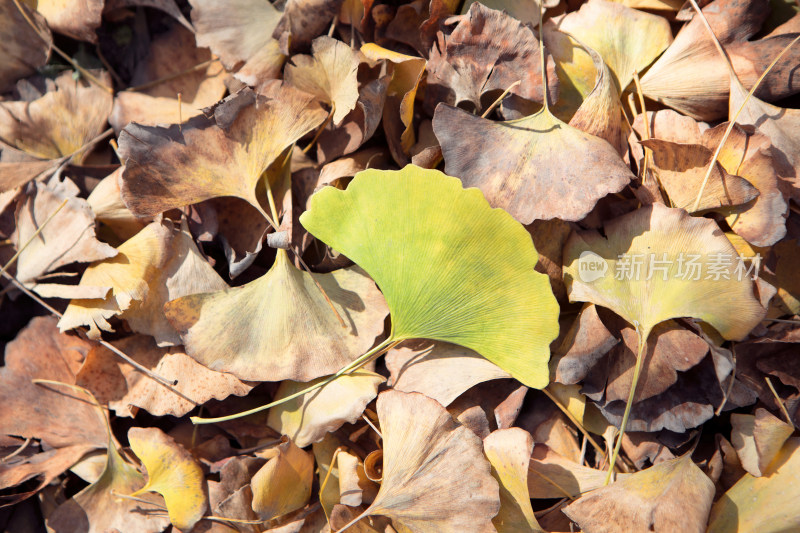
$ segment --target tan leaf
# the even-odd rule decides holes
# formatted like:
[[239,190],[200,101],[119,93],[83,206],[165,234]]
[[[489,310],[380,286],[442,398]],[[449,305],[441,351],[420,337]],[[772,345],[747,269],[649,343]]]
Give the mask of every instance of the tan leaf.
[[52,36],[44,18],[39,14],[27,7],[23,2],[19,4],[36,27],[31,27],[13,0],[4,0],[0,5],[0,54],[4,59],[0,68],[0,90],[8,90],[20,79],[34,73],[36,69],[44,65],[48,59],[52,43]]
[[[109,121],[118,133],[131,122],[149,126],[180,123],[200,114],[202,109],[214,105],[226,92],[224,70],[218,62],[213,62],[203,69],[189,72],[138,91],[122,91],[117,94]],[[182,26],[175,26],[172,30],[152,40],[148,57],[139,63],[131,81],[131,86],[138,86],[175,75],[211,59],[211,53],[206,49],[196,48],[194,34]]]
[[119,183],[124,167],[120,167],[97,184],[86,200],[94,213],[96,220],[111,228],[114,233],[121,239],[126,240],[132,237],[151,221],[149,217],[136,217],[125,205],[122,199]]
[[[71,155],[74,163],[81,164],[89,150],[82,148],[104,130],[112,105],[112,96],[105,90],[87,82],[74,79],[71,70],[58,75],[54,82],[48,83],[47,91],[41,97],[29,102],[23,101],[12,101],[0,102],[0,138],[14,148],[34,158],[49,160]],[[110,87],[110,77],[106,74],[94,73]]]
[[300,508],[306,504],[311,495],[311,489],[313,480],[314,460],[312,455],[302,450],[289,439],[285,438],[277,447],[258,454],[268,459],[267,463],[252,477],[251,484],[253,495],[252,509],[265,521],[285,514]]
[[[357,266],[326,274],[311,274],[297,269],[291,264],[284,250],[279,250],[271,270],[260,278],[243,286],[216,292],[182,297],[165,305],[166,316],[180,333],[189,354],[204,365],[214,370],[232,373],[241,379],[262,381],[309,380],[333,373],[366,351],[383,330],[383,322],[388,310],[385,301],[373,282]],[[334,306],[347,325],[342,327],[329,305]],[[323,287],[332,304],[327,301],[315,283],[315,279]]]
[[441,342],[421,340],[405,343],[390,350],[385,357],[386,365],[390,372],[389,385],[395,389],[404,392],[419,392],[435,400],[446,407],[460,395],[475,385],[490,380],[511,377],[508,373],[473,351],[457,345]]
[[[368,371],[359,371],[344,375],[318,390],[306,394],[270,409],[267,424],[281,434],[286,435],[299,447],[305,447],[323,439],[326,433],[334,431],[346,423],[353,423],[360,418],[366,406],[377,394],[378,386],[386,379],[382,376]],[[279,400],[302,390],[325,378],[321,378],[312,382],[304,383],[287,380],[282,382],[275,394],[274,400]]]
[[358,97],[358,81],[357,77],[359,61],[355,53],[345,43],[326,36],[316,38],[312,45],[313,56],[303,55],[293,56],[285,69],[284,80],[301,90],[313,95],[319,100],[331,106],[333,110],[333,124],[339,125],[347,114],[355,108]]
[[565,508],[564,512],[587,533],[616,532],[622,530],[633,533],[660,532],[703,532],[714,496],[714,483],[691,461],[691,453],[682,457],[664,462],[634,474],[582,497]]
[[284,150],[324,120],[325,112],[307,95],[278,82],[270,86],[268,96],[256,95],[248,90],[237,93],[216,107],[214,118],[196,117],[183,126],[149,127],[131,124],[121,132],[119,153],[126,166],[122,179],[122,196],[127,206],[137,215],[153,215],[169,209],[181,207],[219,196],[233,196],[245,200],[258,210],[265,213],[256,190],[264,172]]
[[190,452],[156,427],[149,428],[133,427],[128,432],[128,438],[132,450],[142,462],[147,471],[147,483],[132,495],[138,495],[147,492],[156,492],[162,495],[165,501],[171,523],[179,530],[188,531],[199,521],[208,507],[203,471]]
[[519,428],[510,428],[495,431],[484,440],[484,451],[492,466],[492,473],[500,485],[500,496],[501,506],[498,515],[492,520],[499,533],[528,531],[544,533],[536,520],[531,505],[527,482],[529,464],[534,445],[532,435]]
[[103,0],[37,0],[35,4],[37,11],[43,15],[51,29],[55,31],[76,39],[96,43],[97,39],[95,32],[102,22]]
[[131,307],[135,301],[144,301],[150,291],[149,280],[157,277],[167,258],[165,252],[172,237],[169,229],[158,222],[153,222],[119,247],[115,257],[94,263],[87,268],[81,279],[80,286],[108,288],[107,295],[102,299],[75,299],[71,301],[59,322],[60,331],[64,331],[85,325],[89,327],[89,335],[95,338],[100,336],[100,330],[113,331],[107,319],[118,315]]
[[565,458],[550,449],[544,444],[537,444],[534,448],[528,468],[528,476],[527,480],[530,497],[534,499],[557,498],[577,498],[584,493],[603,486],[605,476],[605,472],[581,465]]
[[769,413],[766,409],[757,408],[754,415],[735,413],[731,414],[731,441],[745,470],[753,476],[758,477],[764,475],[773,459],[777,456],[786,441],[794,432],[794,427],[786,423]]
[[[86,201],[78,196],[80,190],[73,182],[66,178],[62,181],[54,179],[47,184],[39,182],[28,185],[26,197],[18,206],[16,216],[16,229],[10,238],[18,250],[30,240],[31,241],[20,254],[16,264],[18,280],[35,290],[36,281],[43,275],[75,262],[87,263],[113,257],[118,251],[108,245],[97,240],[95,233],[95,220],[91,209]],[[54,214],[37,238],[32,237],[45,221]],[[66,204],[58,213],[54,213],[66,199]]]
[[[474,433],[456,423],[438,402],[417,393],[404,393],[390,390],[378,395],[377,410],[384,442],[383,457],[383,479],[376,499],[361,516],[381,515],[390,518],[401,531],[422,532],[434,530],[442,533],[494,531],[491,521],[500,508],[497,482],[491,477],[489,464],[482,454],[481,441]],[[413,418],[414,424],[408,424],[409,417]]]
[[[448,18],[439,34],[426,65],[428,85],[425,95],[425,105],[431,114],[439,101],[454,106],[470,104],[469,108],[480,111],[488,107],[499,94],[510,88],[512,97],[542,103],[544,96],[538,38],[530,28],[505,13],[486,7],[480,3],[473,3],[465,15]],[[558,98],[558,80],[551,58],[548,62],[548,99],[553,102]],[[523,82],[512,88],[512,84],[519,81]]]

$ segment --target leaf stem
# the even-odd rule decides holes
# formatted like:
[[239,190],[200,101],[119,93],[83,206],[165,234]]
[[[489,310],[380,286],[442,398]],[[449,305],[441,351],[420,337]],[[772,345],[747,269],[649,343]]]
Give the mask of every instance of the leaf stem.
[[604,486],[609,484],[611,480],[613,472],[613,468],[618,458],[626,428],[634,400],[635,393],[643,363],[645,349],[647,344],[647,337],[650,333],[643,334],[637,323],[636,328],[638,334],[639,340],[638,352],[633,375],[632,382],[623,417],[620,427],[620,431],[613,451],[604,483]]
[[208,424],[224,422],[255,414],[270,408],[290,401],[327,385],[352,370],[362,365],[372,358],[380,355],[403,340],[396,340],[392,336],[373,348],[326,379],[281,399],[269,403],[249,410],[226,416],[213,418],[190,417],[192,424]]

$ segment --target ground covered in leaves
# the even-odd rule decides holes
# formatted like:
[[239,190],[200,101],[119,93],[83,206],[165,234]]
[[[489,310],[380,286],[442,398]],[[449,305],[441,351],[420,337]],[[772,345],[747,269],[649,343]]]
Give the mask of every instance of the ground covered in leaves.
[[415,1],[351,0],[0,0],[0,344],[0,527],[7,532],[417,532],[800,532],[800,349],[800,77],[800,8],[789,0],[559,0]]

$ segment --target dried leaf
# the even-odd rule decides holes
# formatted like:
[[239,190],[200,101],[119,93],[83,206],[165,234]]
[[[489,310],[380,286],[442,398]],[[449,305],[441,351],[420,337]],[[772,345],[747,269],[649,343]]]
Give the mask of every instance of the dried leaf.
[[735,413],[731,415],[731,423],[732,427],[731,440],[745,470],[753,476],[758,477],[764,475],[772,461],[778,454],[786,441],[794,432],[795,428],[772,415],[766,409],[757,408],[754,415]]
[[33,23],[35,27],[30,26],[13,0],[3,0],[0,4],[0,54],[4,59],[0,71],[0,90],[8,90],[20,79],[34,73],[36,69],[44,65],[47,61],[52,45],[52,36],[44,18],[39,14],[27,7],[23,2],[19,4]]
[[682,457],[664,462],[632,475],[584,496],[565,508],[564,513],[577,523],[587,533],[617,532],[623,529],[632,533],[681,531],[703,533],[715,491],[713,483],[691,460],[690,453]]
[[131,448],[146,468],[148,476],[147,483],[132,495],[138,495],[147,492],[157,492],[164,497],[170,521],[178,530],[189,531],[202,517],[208,506],[203,471],[191,454],[158,428],[146,428],[134,427],[127,432]]
[[36,9],[46,20],[50,28],[55,31],[76,39],[96,43],[97,39],[95,32],[102,22],[103,0],[37,0],[35,3]]
[[[309,380],[333,373],[366,351],[383,330],[383,322],[388,310],[382,296],[373,283],[359,268],[353,267],[326,274],[312,274],[298,270],[291,264],[285,251],[280,250],[270,271],[260,278],[241,287],[183,297],[168,303],[165,307],[166,317],[180,333],[189,354],[201,363],[213,370],[232,373],[241,379],[262,381]],[[347,326],[342,327],[331,308],[332,304]],[[315,279],[325,289],[330,305],[315,283]]]
[[[327,433],[334,431],[346,423],[354,423],[359,419],[367,404],[375,398],[379,385],[385,381],[384,377],[372,372],[359,371],[344,375],[322,388],[281,404],[270,409],[267,424],[281,434],[286,435],[299,447],[304,447],[322,440]],[[283,381],[275,394],[275,401],[284,398],[300,391],[325,378],[306,383]]]
[[300,508],[307,502],[311,494],[314,460],[312,455],[303,451],[289,439],[284,439],[279,446],[261,455],[269,458],[268,462],[252,477],[251,484],[253,495],[252,509],[265,521],[285,514]]

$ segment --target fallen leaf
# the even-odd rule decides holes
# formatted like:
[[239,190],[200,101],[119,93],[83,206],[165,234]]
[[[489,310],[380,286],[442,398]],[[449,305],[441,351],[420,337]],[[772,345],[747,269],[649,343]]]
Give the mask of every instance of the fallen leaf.
[[[644,95],[694,118],[711,121],[725,115],[729,92],[730,74],[728,63],[720,56],[709,35],[706,27],[698,16],[694,16],[680,31],[671,45],[642,78],[641,83]],[[775,36],[753,41],[748,41],[759,29],[771,10],[767,1],[741,2],[734,0],[717,0],[703,8],[703,13],[718,40],[727,51],[736,73],[747,87],[752,87],[771,61],[793,39],[793,35]],[[755,95],[772,100],[777,100],[795,93],[800,87],[792,78],[791,72],[797,61],[797,52],[794,51],[777,64],[758,89]]]
[[[374,501],[359,518],[380,514],[389,518],[402,530],[413,531],[468,532],[494,530],[491,520],[497,513],[500,507],[497,482],[491,477],[489,463],[483,456],[480,438],[455,422],[440,404],[418,393],[404,393],[390,390],[380,394],[377,401],[377,410],[383,437],[383,476],[380,489]],[[411,426],[403,421],[413,413],[415,423]]]
[[[508,88],[511,96],[542,103],[544,96],[538,38],[531,29],[505,13],[488,8],[479,3],[473,3],[466,14],[449,18],[439,32],[426,67],[428,84],[425,95],[425,106],[431,114],[439,102],[457,106],[470,103],[470,110],[481,111],[489,106],[496,97]],[[548,63],[548,99],[553,102],[558,98],[558,80],[552,58]],[[518,81],[523,82],[512,87]]]
[[577,11],[568,14],[556,23],[559,30],[572,36],[599,54],[609,69],[619,92],[623,92],[633,79],[634,72],[641,72],[655,60],[671,43],[672,37],[668,22],[662,17],[632,9],[619,3],[602,0],[590,0]]
[[583,496],[565,508],[564,513],[574,521],[587,533],[616,532],[621,528],[632,533],[680,531],[703,533],[714,495],[714,483],[691,461],[691,453],[682,457],[661,463]]
[[800,438],[790,438],[761,477],[757,477],[747,474],[718,500],[712,509],[707,533],[732,533],[742,531],[757,531],[761,533],[776,533],[796,530],[800,525],[800,519],[796,511],[796,503],[798,495],[796,481],[800,466],[798,448],[800,444]]
[[252,478],[251,483],[253,494],[252,509],[264,520],[268,520],[285,514],[300,508],[307,502],[311,494],[314,460],[312,455],[302,450],[289,439],[285,437],[277,447],[260,454],[269,460]]
[[[75,262],[87,263],[113,257],[118,251],[96,239],[94,214],[86,201],[79,197],[79,188],[66,177],[63,181],[53,178],[46,184],[38,182],[28,184],[25,198],[19,203],[16,214],[16,229],[10,238],[18,250],[31,241],[20,253],[16,264],[17,268],[16,276],[18,280],[34,290],[38,279],[48,273]],[[48,223],[35,238],[34,234],[48,218]],[[55,212],[65,200],[65,205],[56,214]]]
[[312,47],[313,56],[303,55],[293,56],[285,69],[285,79],[288,83],[305,92],[313,95],[319,100],[331,106],[334,124],[339,125],[347,114],[354,109],[359,98],[357,77],[359,61],[357,55],[344,43],[329,37],[323,36],[314,40]]
[[[747,276],[736,277],[734,262],[737,256],[734,248],[712,220],[692,218],[681,209],[671,209],[659,204],[652,204],[604,224],[605,238],[594,230],[573,234],[565,249],[565,277],[571,301],[589,301],[610,309],[641,330],[642,343],[656,324],[665,320],[689,316],[710,323],[724,338],[742,340],[763,318],[765,310],[753,294],[753,281]],[[593,261],[603,263],[602,277],[595,277],[600,271],[588,273],[581,264],[587,265]],[[699,257],[694,261],[698,268],[690,271],[688,254]],[[714,257],[728,258],[730,262],[723,261],[714,267]],[[720,270],[719,277],[714,273],[713,268]]]
[[270,3],[259,0],[236,0],[220,4],[213,0],[191,0],[192,11],[191,16],[196,31],[197,47],[209,47],[213,54],[219,57],[225,67],[229,70],[239,67],[238,77],[246,84],[257,87],[269,80],[278,78],[285,56],[278,41],[272,36],[280,20],[281,12]]
[[169,80],[169,78],[211,60],[211,54],[208,50],[195,47],[195,34],[181,26],[176,26],[171,30],[153,40],[148,57],[138,64],[131,81],[132,87],[142,86],[167,78],[154,86],[135,91],[122,91],[117,94],[109,121],[117,133],[132,122],[148,126],[180,123],[200,114],[202,109],[212,105],[222,98],[226,90],[224,71],[220,63],[212,62],[203,69],[188,72]]
[[[478,191],[463,190],[459,181],[432,170],[424,170],[411,165],[398,172],[369,170],[359,173],[344,191],[328,187],[314,195],[300,221],[309,232],[363,267],[378,283],[388,304],[392,320],[391,339],[396,341],[417,338],[446,341],[473,349],[528,386],[543,387],[548,383],[547,361],[550,341],[557,335],[557,306],[546,277],[533,271],[537,258],[528,234],[504,212],[491,209]],[[471,293],[465,293],[462,287],[470,287]]]
[[527,484],[528,466],[534,445],[531,435],[520,428],[509,428],[495,431],[484,440],[484,452],[492,467],[492,474],[500,485],[500,511],[492,521],[499,533],[524,531],[543,532],[536,520],[530,501]]
[[96,448],[105,448],[109,442],[104,418],[100,416],[97,407],[88,401],[85,395],[57,385],[33,384],[32,379],[44,379],[72,385],[76,384],[76,374],[86,354],[93,347],[91,342],[57,332],[55,319],[50,317],[37,317],[32,320],[7,347],[5,355],[5,366],[0,367],[0,402],[4,407],[0,412],[0,426],[3,434],[39,439],[49,447],[60,448],[78,445],[90,445]]
[[753,476],[760,477],[764,474],[787,440],[794,432],[795,428],[772,415],[766,409],[757,408],[754,415],[735,413],[731,414],[731,442],[735,448],[744,469]]
[[136,302],[144,301],[150,291],[149,280],[158,277],[160,269],[166,260],[167,243],[171,238],[170,229],[155,221],[117,248],[117,256],[90,265],[83,274],[80,283],[80,287],[95,287],[106,290],[104,298],[90,299],[72,299],[59,322],[59,328],[62,332],[81,326],[89,326],[89,337],[98,338],[101,334],[100,330],[114,332],[107,319],[121,314]]
[[475,385],[486,381],[511,377],[508,373],[473,351],[454,344],[421,340],[412,342],[406,342],[388,351],[385,357],[386,366],[390,373],[389,385],[394,389],[404,392],[419,392],[435,400],[446,407],[459,396]]
[[694,205],[713,155],[712,150],[699,144],[680,144],[658,139],[640,141],[643,146],[651,150],[652,172],[669,197],[673,206],[693,213],[746,204],[758,197],[759,191],[748,181],[742,177],[728,173],[719,161],[715,161],[713,171],[710,175],[703,190],[702,200],[695,210]]
[[203,471],[191,454],[158,428],[146,428],[134,427],[127,432],[131,448],[147,470],[148,477],[147,483],[132,495],[138,495],[147,492],[157,492],[164,497],[172,526],[180,530],[189,531],[202,517],[208,506]]
[[119,184],[119,180],[125,167],[120,167],[97,184],[86,200],[95,216],[95,220],[111,228],[115,235],[124,240],[131,238],[149,223],[150,219],[146,217],[137,217],[126,207],[122,199]]
[[[0,102],[0,138],[13,148],[35,160],[31,162],[34,174],[41,164],[34,159],[53,160],[69,156],[74,164],[81,164],[89,152],[88,143],[100,135],[105,126],[112,107],[112,96],[105,90],[82,80],[74,79],[70,70],[58,76],[53,82],[48,82],[46,93],[31,101],[10,101]],[[108,74],[96,73],[102,81],[110,86]]]
[[[384,377],[369,371],[358,371],[351,374],[346,374],[317,390],[276,406],[270,409],[267,424],[282,435],[287,435],[299,447],[303,448],[323,439],[326,434],[336,430],[346,423],[354,423],[360,418],[367,404],[377,396],[378,386],[385,381]],[[285,398],[315,384],[323,378],[307,383],[288,381],[282,382],[275,394],[275,400]]]
[[142,499],[153,502],[152,506],[128,499],[123,499],[117,495],[129,495],[145,484],[145,479],[134,466],[126,462],[120,455],[114,445],[109,446],[105,468],[99,479],[82,490],[70,499],[58,506],[47,519],[47,525],[57,533],[103,533],[114,530],[123,531],[133,529],[142,533],[157,533],[169,526],[170,522],[167,516],[152,513],[158,508],[158,495],[143,495]]
[[332,21],[337,14],[343,2],[342,0],[286,0],[283,14],[273,35],[280,35],[289,34],[289,45],[291,50],[307,49],[312,43],[313,39],[324,33],[329,27]]
[[[291,264],[285,251],[279,250],[271,270],[260,278],[241,287],[183,297],[167,303],[164,314],[179,332],[189,354],[201,363],[213,370],[232,373],[241,379],[262,381],[309,380],[333,373],[366,351],[382,331],[387,309],[382,296],[373,283],[359,268],[353,267],[326,274],[313,274],[299,270]],[[346,326],[342,327],[330,306],[345,320]],[[322,286],[331,304],[326,299],[314,281]]]
[[380,47],[373,43],[367,43],[362,46],[361,51],[364,56],[373,61],[383,59],[391,62],[393,67],[392,78],[387,91],[387,97],[383,109],[383,125],[390,151],[395,161],[399,166],[408,163],[408,157],[416,140],[413,127],[414,103],[417,92],[426,64],[424,59],[399,53]]
[[[606,473],[566,459],[550,449],[546,444],[536,444],[529,463],[527,482],[530,497],[534,499],[559,498],[579,498],[582,494],[603,486]],[[617,479],[624,478],[621,474]]]
[[324,121],[325,112],[311,101],[312,97],[277,82],[272,85],[268,97],[245,91],[236,94],[217,106],[214,118],[196,117],[183,126],[151,127],[130,124],[121,132],[119,153],[126,166],[122,179],[122,196],[127,206],[137,215],[152,215],[174,208],[181,207],[219,196],[234,196],[242,199],[267,216],[255,190],[264,172],[284,150]]
[[5,59],[0,67],[0,90],[8,90],[20,79],[32,74],[47,62],[52,45],[52,36],[44,18],[23,3],[18,4],[24,12],[33,23],[33,27],[28,23],[13,0],[4,0],[0,5],[0,52]]
[[596,306],[588,304],[583,307],[574,323],[568,331],[559,348],[555,350],[554,357],[551,365],[555,366],[555,381],[564,384],[575,384],[584,379],[596,362],[612,349],[619,341],[608,330],[598,315]]
[[[583,219],[603,196],[622,190],[634,177],[612,146],[602,139],[584,133],[560,121],[546,108],[531,116],[507,122],[495,122],[472,115],[462,110],[443,104],[438,106],[433,121],[433,127],[442,149],[446,173],[459,177],[466,187],[479,187],[492,206],[505,209],[516,219],[524,224],[555,218],[571,221]],[[602,175],[587,182],[586,176],[596,176],[596,168],[604,168]],[[484,157],[486,153],[504,153],[502,159]],[[560,202],[552,203],[551,198],[559,198]]]
[[95,32],[102,22],[103,0],[37,0],[34,5],[36,10],[45,18],[49,27],[53,30],[78,40],[96,43],[98,38]]

